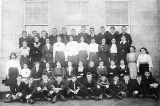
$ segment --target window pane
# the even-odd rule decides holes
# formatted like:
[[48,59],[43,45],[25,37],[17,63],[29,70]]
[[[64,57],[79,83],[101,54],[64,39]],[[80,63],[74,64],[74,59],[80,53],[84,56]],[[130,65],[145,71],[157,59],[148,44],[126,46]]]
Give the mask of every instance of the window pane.
[[121,3],[119,2],[114,2],[114,13],[116,14],[120,14],[121,12]]
[[83,2],[81,3],[82,13],[89,13],[89,3]]
[[32,24],[32,14],[25,14],[25,24]]
[[40,13],[40,11],[41,3],[34,3],[31,5],[33,5],[32,9],[33,7],[33,12],[31,13]]
[[41,14],[41,24],[48,24],[48,14]]
[[128,2],[121,2],[122,14],[127,14],[128,12]]
[[114,17],[114,24],[119,24],[117,25],[121,24],[122,15],[120,14],[115,14]]
[[43,13],[47,14],[48,12],[48,3],[41,3],[41,13]]
[[113,2],[107,2],[106,5],[106,13],[109,14],[113,13]]
[[35,24],[39,25],[40,23],[40,14],[33,14],[32,16],[33,20],[33,24]]
[[106,24],[109,25],[113,24],[113,14],[107,14],[106,17]]
[[26,4],[25,2],[25,13],[32,13],[32,3],[31,2],[27,2]]
[[129,23],[128,20],[128,14],[122,14],[122,24],[128,24]]

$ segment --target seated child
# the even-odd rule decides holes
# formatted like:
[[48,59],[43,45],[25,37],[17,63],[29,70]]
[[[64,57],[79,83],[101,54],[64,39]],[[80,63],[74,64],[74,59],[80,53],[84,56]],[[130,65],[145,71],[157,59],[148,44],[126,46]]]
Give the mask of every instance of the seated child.
[[63,95],[64,92],[67,84],[66,83],[62,78],[62,76],[56,76],[56,79],[51,82],[50,84],[49,91],[50,89],[49,94],[50,95],[52,99],[52,103],[55,103],[56,102],[58,97],[62,98],[60,99],[64,101],[66,100],[64,96]]
[[81,99],[81,96],[80,96],[83,92],[83,85],[78,81],[76,76],[73,75],[70,81],[69,82],[67,90],[68,88],[68,94],[72,96],[71,97],[73,100],[74,98]]
[[116,74],[113,78],[113,79],[110,83],[110,93],[111,93],[113,97],[115,97],[119,99],[122,99],[121,95],[123,91],[124,92],[127,88],[126,85],[124,85],[122,81],[120,81],[118,76]]
[[110,84],[107,77],[104,75],[103,75],[98,79],[97,84],[97,88],[100,89],[100,94],[99,99],[102,99],[103,98],[103,94],[108,100],[108,98],[112,98],[111,97],[109,93],[109,86]]
[[154,99],[158,99],[159,91],[159,82],[155,80],[157,79],[153,78],[150,74],[150,71],[149,70],[145,70],[144,77],[142,79],[145,83],[145,94],[144,92],[145,95],[143,96],[149,97],[147,96],[154,98]]

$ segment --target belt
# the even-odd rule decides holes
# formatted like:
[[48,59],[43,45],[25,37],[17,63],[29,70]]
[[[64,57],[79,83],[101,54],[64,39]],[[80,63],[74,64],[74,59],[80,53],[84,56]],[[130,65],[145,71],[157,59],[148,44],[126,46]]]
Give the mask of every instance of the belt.
[[148,62],[140,62],[140,64],[148,64]]
[[136,61],[130,61],[127,63],[136,63]]

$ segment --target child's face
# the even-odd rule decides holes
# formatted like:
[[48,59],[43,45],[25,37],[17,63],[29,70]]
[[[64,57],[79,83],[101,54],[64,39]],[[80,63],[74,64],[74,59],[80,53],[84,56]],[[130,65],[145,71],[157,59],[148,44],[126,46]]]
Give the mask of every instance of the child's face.
[[61,38],[59,37],[57,37],[57,42],[61,42]]
[[42,32],[42,36],[45,37],[46,36],[46,32]]
[[102,43],[105,44],[106,42],[106,40],[104,39],[102,39]]
[[65,34],[67,33],[67,30],[66,29],[62,29],[62,33]]
[[71,81],[72,80],[74,82],[76,82],[77,78],[76,77],[72,77]]
[[69,61],[68,64],[68,66],[72,66],[72,62]]
[[21,77],[17,77],[17,82],[21,82]]
[[62,81],[62,77],[57,77],[56,80],[57,82],[61,82]]
[[130,49],[130,52],[134,52],[134,48],[132,46]]
[[112,39],[111,42],[113,44],[115,44],[116,40],[114,39]]
[[105,63],[101,62],[100,61],[99,66],[103,66],[104,64]]
[[110,29],[111,33],[114,33],[115,29],[114,31],[114,28],[112,28]]
[[87,75],[87,79],[90,80],[92,79],[92,76],[91,75]]
[[94,66],[94,62],[92,60],[89,65],[91,66],[89,67],[93,67]]
[[121,65],[124,65],[124,61],[122,59],[120,62]]
[[94,34],[94,30],[92,29],[90,29],[90,33],[93,34]]
[[25,31],[22,35],[23,35],[24,37],[28,35],[27,34]]
[[38,37],[35,37],[35,42],[39,42],[39,41]]
[[112,64],[110,65],[115,65],[115,62],[113,61],[109,62]]
[[141,49],[141,52],[144,54],[147,52],[143,49]]
[[75,29],[74,31],[73,29],[71,32],[72,35],[75,35],[76,33]]
[[57,29],[54,29],[52,30],[55,35],[57,33]]
[[102,76],[101,79],[103,81],[105,81],[106,77],[104,76]]
[[25,42],[23,42],[23,47],[26,47],[27,45],[27,43]]
[[126,29],[128,28],[124,27],[121,29],[123,34],[124,33],[128,30]]
[[13,54],[11,54],[11,58],[14,59],[17,57]]
[[129,76],[125,76],[124,79],[126,81],[128,81],[130,79]]
[[26,69],[27,68],[27,64],[25,64],[22,66]]
[[119,80],[119,76],[118,78],[117,76],[112,79],[117,82]]
[[141,81],[143,79],[140,77],[135,78],[138,80],[136,81]]
[[101,28],[100,31],[101,29],[101,33],[105,33],[105,28]]
[[91,43],[95,43],[95,39],[93,39],[92,38]]
[[145,76],[148,77],[150,76],[150,72],[145,72]]

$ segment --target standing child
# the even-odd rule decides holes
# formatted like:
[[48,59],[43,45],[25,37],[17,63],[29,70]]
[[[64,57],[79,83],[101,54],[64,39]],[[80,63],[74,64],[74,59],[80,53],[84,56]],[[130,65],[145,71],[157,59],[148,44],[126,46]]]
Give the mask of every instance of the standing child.
[[84,42],[84,37],[80,37],[80,41],[81,41],[78,45],[78,53],[79,51],[78,55],[78,59],[79,61],[83,61],[83,62],[86,67],[87,62],[85,62],[89,59],[88,54],[88,44]]
[[127,53],[129,52],[130,44],[126,41],[126,37],[123,35],[122,34],[121,40],[118,47],[118,53],[119,63],[121,59],[122,61],[122,58],[125,62],[125,64],[127,64],[126,57]]
[[65,65],[65,44],[61,42],[61,38],[59,35],[57,38],[57,44],[56,42],[53,46],[53,62],[57,61],[61,61],[62,66],[64,67]]
[[147,49],[144,47],[143,46],[140,50],[140,51],[142,54],[138,56],[137,65],[138,69],[138,73],[143,76],[144,76],[144,73],[146,69],[149,69],[151,73],[151,69],[153,68],[152,60],[149,54],[148,53]]
[[137,49],[133,46],[131,46],[130,49],[130,53],[127,54],[127,61],[130,74],[131,79],[136,79],[137,73],[137,65],[136,64],[137,60],[137,56],[135,52],[135,49]]
[[49,81],[53,80],[53,75],[52,77],[53,69],[50,65],[51,64],[47,62],[46,65],[45,69],[43,69],[43,74],[46,74],[48,76],[48,80],[51,80]]
[[20,54],[19,52],[20,58],[20,64],[22,68],[23,66],[24,63],[28,65],[29,65],[29,57],[30,49],[31,48],[27,47],[27,41],[23,41],[23,47],[20,48]]

